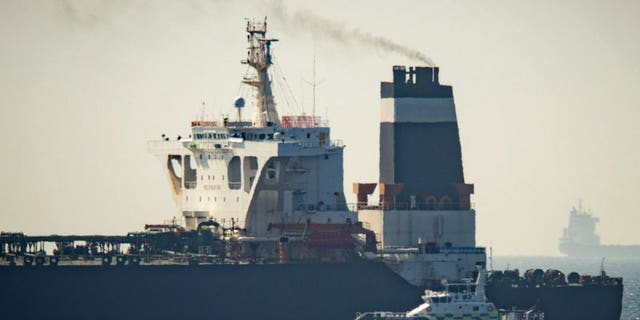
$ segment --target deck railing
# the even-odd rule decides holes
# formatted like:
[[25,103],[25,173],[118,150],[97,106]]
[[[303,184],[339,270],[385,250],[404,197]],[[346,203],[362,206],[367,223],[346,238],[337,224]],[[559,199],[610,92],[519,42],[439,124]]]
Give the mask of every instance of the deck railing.
[[472,202],[467,203],[455,202],[449,202],[444,204],[436,203],[428,203],[418,202],[414,203],[404,202],[396,202],[394,203],[348,203],[349,209],[353,211],[365,209],[376,210],[396,210],[409,211],[413,210],[430,211],[454,211],[475,209],[475,204]]

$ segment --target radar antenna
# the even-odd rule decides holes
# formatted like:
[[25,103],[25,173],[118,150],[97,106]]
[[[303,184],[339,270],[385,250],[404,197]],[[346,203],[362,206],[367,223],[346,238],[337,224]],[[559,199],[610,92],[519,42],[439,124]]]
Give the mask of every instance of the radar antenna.
[[243,97],[237,97],[234,101],[234,106],[237,110],[238,116],[238,125],[241,125],[242,121],[242,113],[241,111],[245,104],[245,101]]

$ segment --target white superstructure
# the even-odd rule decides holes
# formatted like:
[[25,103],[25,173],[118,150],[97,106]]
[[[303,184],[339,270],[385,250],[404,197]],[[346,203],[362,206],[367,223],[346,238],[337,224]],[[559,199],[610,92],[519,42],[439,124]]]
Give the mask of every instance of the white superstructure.
[[269,70],[272,60],[270,45],[277,40],[266,38],[267,22],[260,22],[249,21],[247,25],[248,45],[247,58],[241,62],[249,65],[255,73],[245,76],[241,81],[255,89],[255,109],[251,122],[243,122],[241,116],[244,99],[237,98],[234,106],[238,108],[238,119],[232,122],[227,118],[214,121],[195,121],[191,122],[192,134],[187,138],[172,140],[163,136],[162,140],[148,142],[150,151],[163,161],[177,208],[184,218],[187,230],[195,229],[201,221],[213,219],[225,227],[246,229],[246,235],[261,236],[269,234],[269,224],[276,223],[296,224],[313,222],[332,223],[356,222],[356,215],[347,210],[343,188],[343,145],[338,141],[331,140],[330,129],[318,116],[279,116],[272,92]]
[[498,311],[493,303],[488,301],[485,294],[486,276],[486,270],[481,267],[476,282],[472,282],[471,279],[466,279],[462,282],[458,283],[445,284],[445,291],[439,291],[426,290],[423,297],[424,303],[410,311],[401,313],[387,312],[374,312],[364,313],[357,316],[355,320],[374,319],[425,319],[429,320],[452,319],[471,319],[498,320]]
[[479,273],[475,284],[469,279],[461,283],[446,284],[444,292],[426,290],[423,299],[425,303],[406,313],[407,317],[434,319],[476,318],[491,320],[498,320],[498,312],[493,304],[487,300],[485,293],[486,278],[487,276],[486,271],[483,267]]

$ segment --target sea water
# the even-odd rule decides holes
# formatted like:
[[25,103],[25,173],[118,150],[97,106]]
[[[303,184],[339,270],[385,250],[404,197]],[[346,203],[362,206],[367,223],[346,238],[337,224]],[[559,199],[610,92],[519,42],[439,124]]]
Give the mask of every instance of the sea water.
[[573,271],[583,274],[595,275],[599,275],[603,265],[608,276],[619,277],[623,277],[624,290],[623,295],[623,305],[621,317],[622,320],[640,320],[640,257],[636,257],[609,259],[595,258],[542,257],[500,256],[488,260],[490,270],[493,263],[493,268],[497,270],[512,269],[518,268],[522,274],[526,270],[531,268],[550,269],[557,269],[566,274]]

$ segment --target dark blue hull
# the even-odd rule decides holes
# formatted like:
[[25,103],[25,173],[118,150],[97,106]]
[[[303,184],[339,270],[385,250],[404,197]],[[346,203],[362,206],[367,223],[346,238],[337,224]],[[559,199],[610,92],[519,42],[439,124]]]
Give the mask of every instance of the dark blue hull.
[[[0,319],[188,319],[265,319],[346,320],[355,318],[356,312],[375,311],[407,311],[421,303],[422,290],[409,284],[381,263],[365,261],[356,261],[348,263],[336,263],[225,265],[181,266],[183,265],[116,267],[84,266],[0,267]],[[536,304],[545,312],[545,320],[619,320],[621,311],[622,282],[617,285],[567,286],[561,287],[535,287],[491,286],[486,289],[489,299],[501,308],[528,308]]]
[[3,319],[181,319],[352,319],[358,311],[381,310],[405,311],[415,306],[420,302],[421,290],[410,285],[382,264],[363,261],[335,264],[239,265],[106,267],[95,266],[21,267],[1,267],[0,310]]

